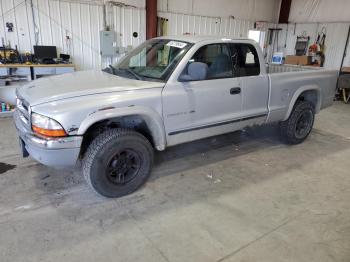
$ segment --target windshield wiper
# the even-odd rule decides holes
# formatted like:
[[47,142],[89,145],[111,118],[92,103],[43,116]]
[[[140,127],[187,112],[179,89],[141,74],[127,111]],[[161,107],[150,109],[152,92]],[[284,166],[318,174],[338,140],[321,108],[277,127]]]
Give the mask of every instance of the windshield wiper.
[[112,74],[116,74],[115,73],[116,68],[112,65],[109,65],[109,67],[112,71]]
[[143,80],[143,78],[132,70],[128,68],[120,68],[117,70],[122,70],[127,72],[131,74],[138,80]]
[[117,71],[122,71],[123,73],[123,71],[128,73],[132,75],[135,79],[139,80],[143,80],[144,79],[132,70],[128,68],[117,68],[112,65],[109,65],[109,67],[112,72],[112,74],[117,75]]

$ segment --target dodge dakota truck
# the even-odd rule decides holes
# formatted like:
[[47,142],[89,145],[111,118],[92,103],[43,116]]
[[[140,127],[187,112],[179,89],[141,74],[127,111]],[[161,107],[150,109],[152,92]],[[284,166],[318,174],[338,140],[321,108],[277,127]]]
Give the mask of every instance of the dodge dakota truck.
[[162,151],[171,146],[242,129],[248,126],[277,122],[280,126],[282,136],[288,144],[297,144],[303,142],[309,135],[313,127],[315,114],[332,104],[335,93],[338,71],[311,68],[280,66],[270,67],[265,64],[262,52],[258,44],[251,40],[196,36],[181,36],[179,37],[162,37],[148,40],[129,53],[116,64],[99,71],[83,71],[52,77],[38,79],[16,90],[17,98],[17,109],[14,115],[14,120],[20,139],[20,143],[24,157],[29,156],[45,165],[54,167],[71,166],[81,163],[82,172],[87,182],[95,192],[106,197],[118,197],[131,193],[143,185],[151,173],[154,150]]

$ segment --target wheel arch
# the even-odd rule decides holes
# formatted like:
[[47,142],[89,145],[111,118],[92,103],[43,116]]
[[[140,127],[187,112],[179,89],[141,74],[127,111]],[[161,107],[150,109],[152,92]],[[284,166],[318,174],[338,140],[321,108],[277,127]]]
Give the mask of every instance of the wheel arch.
[[287,120],[291,114],[295,105],[298,101],[308,101],[312,103],[314,105],[315,113],[319,112],[321,108],[321,91],[319,87],[315,85],[309,85],[307,86],[303,86],[298,89],[293,96],[289,105],[289,107],[286,115],[283,121]]
[[103,110],[97,111],[89,115],[81,124],[78,130],[77,135],[86,136],[89,132],[95,128],[106,127],[106,125],[112,127],[120,127],[134,129],[138,131],[150,140],[150,141],[157,150],[164,150],[166,146],[166,140],[164,127],[162,119],[159,114],[152,109],[146,107],[140,106],[132,106],[134,107],[120,108],[110,108]]

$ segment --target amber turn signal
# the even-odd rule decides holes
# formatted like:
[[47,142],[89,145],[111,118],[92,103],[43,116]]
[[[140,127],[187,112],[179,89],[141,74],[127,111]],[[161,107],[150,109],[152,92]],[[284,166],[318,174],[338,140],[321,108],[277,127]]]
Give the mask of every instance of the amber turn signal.
[[36,134],[47,137],[63,137],[67,136],[66,131],[62,129],[56,130],[51,130],[38,127],[34,125],[32,125],[32,129]]

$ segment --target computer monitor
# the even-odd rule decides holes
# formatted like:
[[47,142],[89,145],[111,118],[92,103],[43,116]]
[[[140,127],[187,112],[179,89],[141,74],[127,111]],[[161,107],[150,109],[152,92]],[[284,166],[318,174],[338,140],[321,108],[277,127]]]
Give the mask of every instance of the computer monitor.
[[36,58],[40,60],[43,59],[52,59],[57,58],[57,51],[56,46],[34,46],[34,54]]

